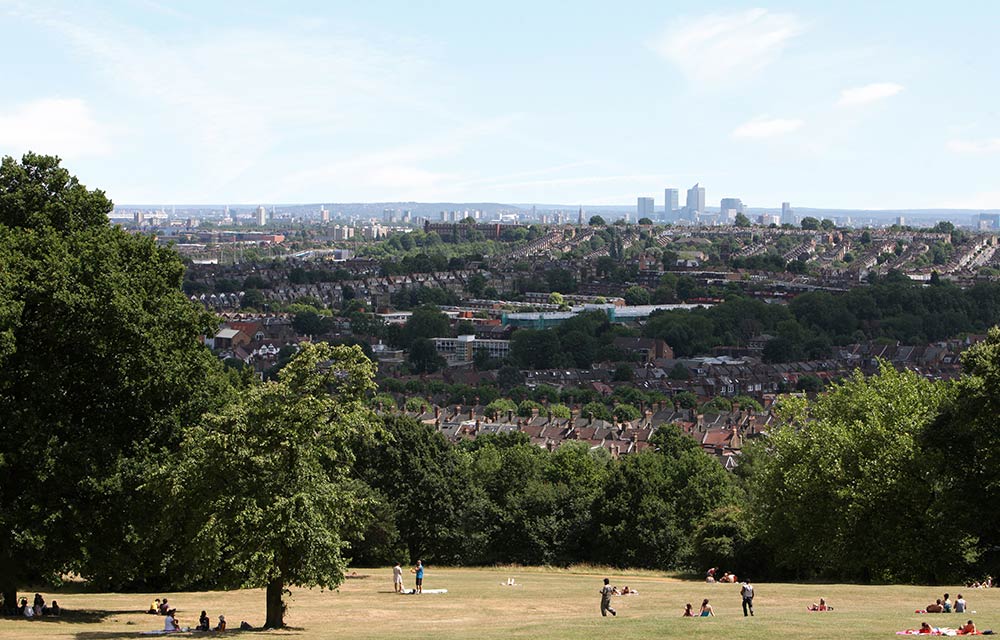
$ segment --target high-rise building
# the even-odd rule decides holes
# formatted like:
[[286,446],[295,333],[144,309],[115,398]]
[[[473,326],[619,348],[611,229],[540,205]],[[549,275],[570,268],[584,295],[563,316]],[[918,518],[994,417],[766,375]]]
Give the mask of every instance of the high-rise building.
[[579,227],[584,225],[584,212],[582,207],[583,206],[579,207],[578,215],[578,219],[577,223]]
[[781,219],[781,224],[796,224],[796,217],[791,207],[789,202],[782,202]]
[[667,188],[664,193],[665,197],[664,216],[664,221],[671,221],[676,217],[679,204],[679,192],[677,189]]
[[142,226],[144,222],[144,212],[140,210],[136,210],[133,215],[133,221],[135,226],[138,227]]
[[258,206],[256,213],[256,222],[257,226],[266,226],[267,222],[267,209],[263,206]]
[[992,213],[980,213],[978,216],[978,221],[977,228],[981,230],[995,230],[1000,229],[1000,214]]
[[637,202],[637,219],[646,218],[652,219],[654,212],[654,198],[648,197],[638,197]]
[[697,215],[704,213],[705,209],[705,189],[697,183],[687,191],[686,210],[689,216],[693,218]]
[[320,214],[321,222],[326,223],[330,222],[330,212],[325,207],[321,207]]
[[737,215],[744,214],[744,206],[740,198],[722,198],[720,204],[720,224],[731,224],[735,222]]

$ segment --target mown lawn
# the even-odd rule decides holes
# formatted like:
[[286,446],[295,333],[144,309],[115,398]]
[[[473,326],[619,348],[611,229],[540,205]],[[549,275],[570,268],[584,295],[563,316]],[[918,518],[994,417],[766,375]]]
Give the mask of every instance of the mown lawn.
[[[470,569],[440,569],[428,567],[425,589],[448,588],[445,595],[400,596],[392,593],[390,569],[357,569],[358,577],[347,580],[339,591],[293,590],[286,621],[292,628],[282,632],[229,634],[250,637],[286,637],[307,640],[331,638],[509,639],[516,638],[548,639],[610,637],[619,640],[647,638],[811,638],[891,638],[897,630],[917,627],[922,619],[935,626],[955,626],[971,617],[981,629],[1000,628],[1000,590],[968,590],[952,587],[756,584],[756,617],[743,618],[738,586],[687,581],[652,572],[606,572],[591,568],[556,570],[525,568]],[[80,640],[111,640],[142,637],[142,630],[162,629],[164,619],[142,613],[156,594],[67,593],[43,595],[75,613],[60,618],[31,621],[0,617],[0,640],[54,638]],[[263,621],[263,591],[166,593],[183,625],[194,625],[202,608],[207,610],[214,623],[219,613],[224,613],[233,630],[243,619],[257,626]],[[923,615],[912,613],[948,591],[953,598],[962,591],[976,613]],[[635,587],[640,595],[614,598],[618,617],[600,617],[598,589],[605,574],[617,585]],[[711,600],[717,615],[707,619],[681,619],[684,604],[690,602],[697,608],[705,597]],[[835,611],[810,614],[805,607],[824,596]],[[521,586],[510,588],[499,584],[512,576]],[[412,586],[412,575],[406,574],[407,586]]]

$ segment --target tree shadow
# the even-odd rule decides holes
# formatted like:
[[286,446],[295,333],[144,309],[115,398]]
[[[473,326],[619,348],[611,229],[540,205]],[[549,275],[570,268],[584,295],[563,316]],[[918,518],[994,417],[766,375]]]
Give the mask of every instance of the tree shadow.
[[63,609],[59,616],[47,615],[26,619],[22,616],[3,616],[0,619],[15,620],[19,620],[27,624],[68,623],[76,623],[87,624],[98,623],[111,616],[118,615],[124,615],[138,613],[144,613],[144,611],[120,610],[76,610],[78,609],[68,610]]
[[141,631],[102,631],[80,632],[75,635],[75,640],[121,640],[150,637],[173,637],[224,638],[243,635],[249,635],[269,633],[275,633],[277,637],[290,637],[302,635],[303,628],[291,627],[286,627],[280,630],[256,629],[249,630],[243,629],[236,629],[219,632],[210,631],[206,632],[178,632],[166,634],[145,634]]

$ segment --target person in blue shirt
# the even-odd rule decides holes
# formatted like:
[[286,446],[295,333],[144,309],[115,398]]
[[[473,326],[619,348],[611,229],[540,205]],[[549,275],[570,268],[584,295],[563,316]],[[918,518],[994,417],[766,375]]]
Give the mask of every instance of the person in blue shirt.
[[415,593],[419,594],[422,593],[422,586],[424,574],[424,568],[421,560],[418,560],[415,568],[410,571],[416,574],[416,582]]

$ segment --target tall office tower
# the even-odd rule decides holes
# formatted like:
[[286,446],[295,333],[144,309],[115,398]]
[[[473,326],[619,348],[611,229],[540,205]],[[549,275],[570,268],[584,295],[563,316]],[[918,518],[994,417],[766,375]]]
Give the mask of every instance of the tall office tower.
[[326,223],[330,222],[330,212],[325,207],[321,207],[320,214],[321,222]]
[[638,197],[637,202],[637,220],[646,217],[651,219],[654,214],[654,199],[650,197]]
[[791,207],[789,202],[783,202],[782,205],[781,220],[781,224],[796,224],[795,214]]
[[579,209],[578,215],[578,219],[577,223],[579,227],[584,225],[584,212],[582,206],[580,206]]
[[905,217],[903,216],[898,216],[896,219],[896,225],[902,227],[906,225]]
[[144,219],[144,212],[140,210],[136,210],[133,215],[133,219],[134,225],[138,227],[143,225]]
[[441,211],[440,214],[440,219],[443,223],[448,221],[448,215],[447,211]]
[[258,206],[256,213],[256,220],[257,226],[265,226],[267,223],[267,209],[263,206]]
[[412,214],[411,210],[404,210],[402,216],[402,221],[404,224],[408,224],[411,222],[412,218]]
[[677,189],[667,188],[664,193],[665,197],[664,218],[665,221],[673,221],[677,213],[679,200],[679,193]]
[[733,210],[737,213],[744,213],[744,206],[740,198],[722,198],[720,205],[720,211]]
[[701,215],[705,210],[705,188],[701,187],[697,183],[687,191],[687,195],[686,208],[688,213],[692,218],[696,214]]

